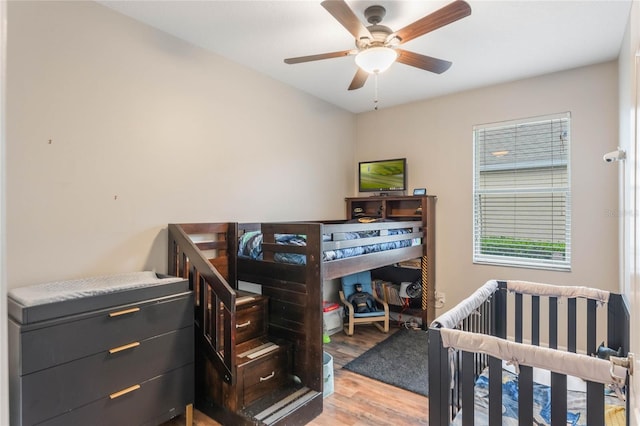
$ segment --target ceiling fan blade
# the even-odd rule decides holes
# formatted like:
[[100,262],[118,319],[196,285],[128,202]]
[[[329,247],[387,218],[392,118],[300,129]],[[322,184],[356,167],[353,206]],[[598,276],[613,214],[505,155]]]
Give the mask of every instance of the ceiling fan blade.
[[334,58],[346,56],[354,54],[355,50],[346,50],[342,51],[332,52],[327,53],[298,57],[288,58],[283,61],[288,64],[294,64],[313,61]]
[[358,68],[356,73],[348,89],[349,90],[355,90],[361,88],[365,83],[368,77],[369,73],[368,73],[360,68]]
[[415,38],[454,22],[471,14],[471,9],[468,3],[462,0],[457,0],[397,31],[394,35],[400,39],[400,43],[404,43]]
[[345,0],[324,0],[321,4],[332,16],[358,40],[365,38],[374,39],[369,31],[344,1]]
[[440,74],[449,69],[452,64],[452,62],[404,50],[400,49],[395,49],[398,53],[397,63],[398,62],[435,73]]

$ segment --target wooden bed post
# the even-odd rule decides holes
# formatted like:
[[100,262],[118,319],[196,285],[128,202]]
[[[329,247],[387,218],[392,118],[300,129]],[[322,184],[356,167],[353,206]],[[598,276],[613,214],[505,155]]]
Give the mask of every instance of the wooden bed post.
[[435,290],[436,286],[435,267],[436,252],[435,249],[435,210],[437,197],[433,196],[423,197],[422,204],[422,229],[425,241],[423,245],[424,249],[421,262],[422,282],[423,287],[422,298],[423,329],[427,330],[430,324],[435,318]]
[[507,326],[506,322],[507,316],[506,282],[499,281],[499,288],[493,293],[492,314],[491,334],[498,337],[506,338],[507,330]]
[[[608,305],[608,315],[607,346],[616,350],[621,347],[623,348],[623,356],[625,356],[629,350],[630,333],[629,332],[629,324],[630,316],[628,307],[621,294],[611,294]],[[596,352],[597,348],[587,348]]]
[[451,382],[449,361],[448,356],[448,349],[443,348],[440,330],[434,327],[428,329],[429,336],[428,353],[429,364],[428,362],[429,399],[429,424],[434,425],[449,425],[449,408],[451,403],[450,399],[449,386]]
[[421,297],[421,304],[423,329],[427,330],[429,326],[429,323],[435,319],[434,298],[431,297],[432,289],[430,285],[428,271],[429,271],[428,256],[424,255],[421,259],[421,273],[422,287],[423,289]]

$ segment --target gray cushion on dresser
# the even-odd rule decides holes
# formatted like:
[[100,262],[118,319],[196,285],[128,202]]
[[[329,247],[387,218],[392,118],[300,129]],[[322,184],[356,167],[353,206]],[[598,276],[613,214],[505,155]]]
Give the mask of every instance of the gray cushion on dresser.
[[150,297],[159,297],[188,290],[188,282],[181,278],[163,276],[151,271],[143,271],[62,281],[52,282],[10,289],[7,296],[9,316],[21,324],[26,324],[94,310],[116,305],[124,304]]

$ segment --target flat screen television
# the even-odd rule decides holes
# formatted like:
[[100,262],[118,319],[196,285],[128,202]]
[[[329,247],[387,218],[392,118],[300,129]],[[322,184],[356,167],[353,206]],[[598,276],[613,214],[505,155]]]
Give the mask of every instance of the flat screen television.
[[407,165],[406,158],[395,159],[359,162],[359,192],[380,192],[405,191],[407,187]]

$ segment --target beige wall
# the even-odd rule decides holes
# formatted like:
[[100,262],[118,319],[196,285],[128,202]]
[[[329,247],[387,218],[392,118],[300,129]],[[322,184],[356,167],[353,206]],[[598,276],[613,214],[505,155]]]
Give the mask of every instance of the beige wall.
[[5,147],[5,97],[6,89],[5,85],[6,77],[6,21],[7,11],[6,2],[0,2],[0,378],[0,424],[8,424],[9,420],[8,409],[9,405],[8,378],[8,338],[7,334],[6,273],[5,225],[5,168],[6,164]]
[[[560,284],[585,285],[618,291],[618,261],[617,168],[602,161],[603,154],[616,148],[618,136],[617,62],[612,62],[476,90],[435,99],[358,115],[357,127],[356,160],[408,157],[409,187],[426,187],[429,194],[437,195],[436,260],[436,289],[446,293],[445,309],[451,307],[488,279],[517,279]],[[573,192],[572,215],[572,272],[564,272],[476,265],[472,264],[472,125],[561,112],[572,112],[572,188]]]
[[[437,257],[437,287],[447,293],[447,308],[489,278],[512,278],[585,285],[618,290],[618,237],[617,167],[602,163],[601,155],[616,148],[618,111],[616,63],[603,64],[355,116],[115,13],[93,2],[7,2],[9,27],[6,135],[6,247],[8,287],[88,275],[152,268],[166,270],[166,226],[168,222],[282,220],[337,218],[344,214],[343,196],[356,194],[355,167],[356,161],[405,156],[409,159],[409,187],[425,187],[438,196]],[[564,111],[572,112],[573,208],[573,271],[568,273],[472,265],[471,256],[472,125]],[[6,379],[0,385],[0,405],[7,407]],[[621,103],[622,128],[629,127],[625,116],[630,98]],[[624,94],[635,83],[631,77],[622,81]]]
[[8,288],[53,280],[144,269],[166,270],[166,224],[176,222],[335,219],[344,218],[344,198],[350,191],[354,156],[355,116],[287,86],[138,23],[93,2],[8,2],[7,179],[7,248]]
[[[165,225],[170,222],[342,218],[344,196],[355,194],[355,161],[406,156],[409,161],[409,187],[427,186],[429,193],[438,195],[437,260],[437,288],[447,294],[447,307],[489,278],[515,278],[617,289],[617,232],[616,169],[601,161],[602,153],[615,149],[617,138],[617,64],[608,63],[355,116],[90,2],[9,2],[7,146],[8,288],[54,279],[150,268],[165,271]],[[472,265],[471,258],[472,125],[564,111],[572,112],[573,208],[573,272],[566,273]]]

